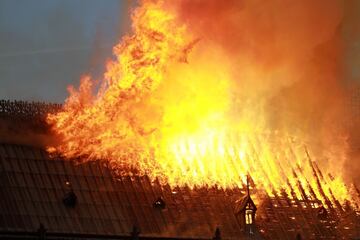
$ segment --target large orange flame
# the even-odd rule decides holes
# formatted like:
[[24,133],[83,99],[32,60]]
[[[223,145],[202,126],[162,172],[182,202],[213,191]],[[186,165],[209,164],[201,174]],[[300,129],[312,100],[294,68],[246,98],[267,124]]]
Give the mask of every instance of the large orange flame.
[[[146,174],[172,186],[217,186],[225,188],[240,187],[245,183],[246,177],[249,173],[259,189],[263,188],[270,195],[286,193],[289,197],[319,199],[325,204],[331,205],[352,199],[339,171],[334,177],[321,172],[315,160],[322,158],[336,159],[340,165],[345,156],[345,145],[328,146],[328,151],[318,151],[317,147],[308,146],[306,135],[286,124],[278,131],[274,131],[269,121],[269,115],[265,107],[269,100],[262,96],[269,95],[269,83],[251,85],[242,89],[233,73],[236,67],[243,73],[240,77],[248,83],[255,79],[270,77],[275,79],[277,74],[291,77],[292,66],[275,70],[261,69],[255,64],[246,63],[244,59],[238,58],[237,67],[227,52],[215,42],[197,36],[190,26],[180,21],[176,9],[160,1],[144,1],[133,13],[133,35],[124,37],[113,49],[115,59],[108,63],[104,79],[99,86],[95,86],[90,77],[83,77],[78,91],[70,87],[70,95],[65,104],[62,112],[48,115],[48,121],[62,141],[57,146],[49,146],[49,151],[56,151],[68,158],[78,158],[85,160],[102,159],[126,174],[135,169],[140,174]],[[322,166],[327,171],[332,169],[327,166]]]

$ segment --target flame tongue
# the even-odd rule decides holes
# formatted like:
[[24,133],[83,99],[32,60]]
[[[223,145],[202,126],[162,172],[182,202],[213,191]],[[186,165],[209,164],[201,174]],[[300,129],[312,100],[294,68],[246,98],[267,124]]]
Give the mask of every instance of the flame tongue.
[[124,37],[121,43],[114,47],[115,60],[108,62],[107,69],[96,96],[93,95],[94,88],[92,80],[88,77],[82,78],[79,90],[70,88],[70,95],[66,102],[62,112],[48,116],[48,121],[53,127],[54,132],[61,138],[61,142],[54,148],[68,158],[79,157],[84,160],[102,159],[109,162],[123,172],[135,168],[142,174],[147,174],[153,179],[157,178],[174,186],[219,186],[224,188],[239,187],[243,186],[249,173],[259,188],[263,188],[271,195],[285,192],[291,197],[300,199],[307,198],[316,198],[335,204],[335,200],[342,202],[351,198],[340,176],[332,178],[323,175],[305,151],[303,142],[293,139],[286,134],[274,133],[267,133],[267,125],[263,99],[250,95],[247,99],[234,97],[233,89],[235,82],[231,73],[231,65],[224,51],[213,43],[205,40],[199,40],[191,34],[186,25],[179,23],[175,13],[166,9],[161,2],[145,1],[133,14],[133,35]]
[[120,44],[114,47],[115,60],[108,63],[105,77],[96,98],[92,96],[93,84],[89,77],[82,78],[79,91],[70,88],[71,95],[66,102],[64,111],[56,115],[49,115],[49,122],[54,123],[54,128],[63,138],[63,144],[56,148],[67,157],[86,156],[90,159],[98,158],[115,160],[121,165],[137,165],[141,159],[148,155],[147,137],[157,126],[159,120],[156,111],[159,107],[156,99],[151,99],[151,93],[157,89],[159,84],[163,81],[166,65],[174,61],[178,61],[184,58],[190,43],[183,38],[185,28],[175,26],[172,15],[160,9],[158,4],[149,3],[138,9],[133,16],[134,36],[126,36]]

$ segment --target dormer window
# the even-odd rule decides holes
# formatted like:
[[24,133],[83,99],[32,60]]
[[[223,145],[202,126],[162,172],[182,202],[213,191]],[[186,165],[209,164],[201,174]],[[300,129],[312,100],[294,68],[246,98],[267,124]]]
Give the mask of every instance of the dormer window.
[[236,217],[240,226],[243,231],[250,234],[250,233],[255,226],[256,225],[255,220],[256,211],[257,209],[253,201],[250,196],[249,187],[248,181],[247,183],[247,194],[237,201],[236,200],[235,215]]
[[249,209],[245,211],[245,222],[248,226],[249,225],[253,224],[253,217],[252,219],[253,214],[253,210],[251,210]]

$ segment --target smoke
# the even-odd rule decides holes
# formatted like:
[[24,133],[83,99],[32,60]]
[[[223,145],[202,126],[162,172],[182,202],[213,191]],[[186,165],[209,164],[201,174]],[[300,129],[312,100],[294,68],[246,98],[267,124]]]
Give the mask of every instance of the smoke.
[[[235,122],[245,118],[247,122],[256,122],[259,126],[263,125],[270,130],[282,132],[299,137],[312,147],[312,151],[323,157],[317,160],[331,173],[339,172],[349,162],[354,162],[348,156],[350,132],[355,131],[346,126],[349,116],[347,105],[348,97],[344,65],[344,43],[342,33],[342,28],[344,24],[344,2],[339,0],[313,1],[309,0],[301,1],[282,0],[268,1],[242,0],[216,1],[184,0],[168,7],[176,11],[192,33],[201,39],[197,47],[201,48],[202,44],[211,45],[223,52],[222,59],[217,59],[219,65],[227,63],[232,75],[232,97],[231,116]],[[339,156],[335,159],[329,160],[331,155]],[[353,174],[349,179],[358,177]],[[209,68],[208,71],[217,71]]]
[[350,141],[351,145],[350,152],[350,157],[351,161],[347,161],[345,166],[349,176],[351,176],[358,186],[360,183],[360,131],[360,74],[359,68],[360,62],[360,49],[359,45],[360,37],[360,15],[359,17],[360,2],[355,0],[350,0],[345,2],[345,12],[342,32],[344,47],[344,59],[345,79],[350,89],[349,100],[350,98],[349,104],[350,114],[351,118],[349,122],[349,127],[351,131],[350,136]]

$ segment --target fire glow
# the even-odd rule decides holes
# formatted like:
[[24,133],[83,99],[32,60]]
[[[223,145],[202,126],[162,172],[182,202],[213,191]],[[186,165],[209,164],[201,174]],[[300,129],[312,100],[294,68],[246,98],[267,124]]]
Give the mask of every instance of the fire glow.
[[[269,195],[280,194],[284,191],[292,198],[316,198],[334,205],[337,200],[342,204],[347,200],[353,201],[350,193],[344,182],[341,170],[334,177],[324,173],[339,168],[346,157],[346,143],[336,135],[326,151],[311,143],[316,142],[324,143],[321,136],[307,132],[294,126],[292,121],[282,118],[278,126],[274,127],[273,115],[281,115],[285,112],[269,112],[270,98],[295,81],[282,80],[296,78],[300,71],[297,66],[302,57],[289,57],[289,64],[271,65],[257,64],[248,53],[236,52],[233,56],[218,42],[210,40],[185,21],[174,1],[173,5],[160,1],[142,1],[141,5],[132,13],[132,35],[126,36],[113,49],[115,59],[108,62],[106,73],[98,86],[89,76],[82,77],[79,90],[71,89],[62,112],[48,115],[48,122],[53,126],[53,130],[60,140],[58,145],[48,147],[49,152],[55,151],[70,159],[79,158],[85,161],[100,159],[108,162],[122,174],[128,174],[134,170],[171,186],[210,187],[216,186],[224,188],[243,187],[249,173],[258,189],[264,189]],[[327,159],[322,173],[316,163],[318,159]],[[338,166],[333,165],[335,158]]]

